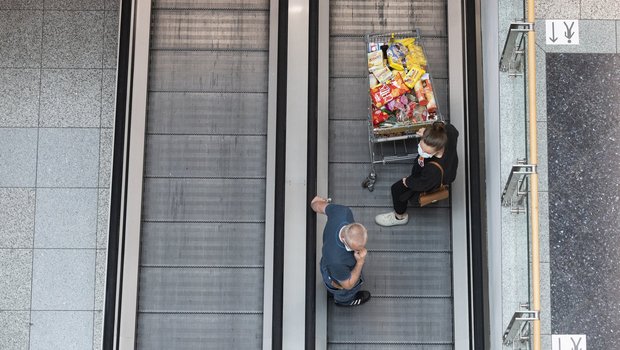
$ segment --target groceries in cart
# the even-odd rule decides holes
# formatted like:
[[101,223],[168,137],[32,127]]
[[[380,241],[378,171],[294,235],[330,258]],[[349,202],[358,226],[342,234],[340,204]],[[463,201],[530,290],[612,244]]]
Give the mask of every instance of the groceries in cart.
[[367,42],[367,50],[369,86],[371,105],[369,110],[374,132],[382,135],[413,132],[423,126],[438,119],[438,109],[425,55],[422,47],[415,37],[397,38],[393,36],[385,42],[371,41]]

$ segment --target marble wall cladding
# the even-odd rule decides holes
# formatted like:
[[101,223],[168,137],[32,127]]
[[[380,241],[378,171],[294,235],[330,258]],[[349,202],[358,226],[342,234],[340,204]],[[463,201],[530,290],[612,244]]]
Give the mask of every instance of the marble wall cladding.
[[613,349],[620,343],[620,283],[620,233],[618,229],[620,225],[620,144],[618,140],[620,132],[620,54],[551,54],[547,53],[548,135],[549,177],[553,179],[549,184],[550,266],[552,331],[556,334],[588,334],[588,348],[599,349]]
[[101,349],[101,330],[109,219],[110,171],[114,120],[119,0],[0,0],[0,304],[0,349]]

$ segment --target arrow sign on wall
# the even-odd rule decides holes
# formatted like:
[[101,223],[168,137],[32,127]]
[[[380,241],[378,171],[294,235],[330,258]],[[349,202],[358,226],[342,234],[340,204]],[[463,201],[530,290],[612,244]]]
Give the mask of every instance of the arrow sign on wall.
[[579,45],[579,25],[578,20],[546,20],[546,45]]

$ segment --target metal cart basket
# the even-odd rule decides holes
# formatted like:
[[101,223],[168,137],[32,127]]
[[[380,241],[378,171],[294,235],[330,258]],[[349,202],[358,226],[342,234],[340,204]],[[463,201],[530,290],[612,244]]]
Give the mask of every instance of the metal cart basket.
[[[399,162],[418,158],[417,147],[420,136],[415,132],[439,120],[443,120],[435,95],[432,89],[432,80],[429,67],[420,34],[418,28],[412,32],[405,32],[382,34],[370,34],[365,36],[366,46],[366,55],[369,61],[369,76],[368,139],[370,155],[370,171],[367,177],[362,181],[362,187],[373,191],[377,176],[375,169],[375,164],[384,164],[394,162]],[[410,64],[408,55],[406,65],[404,55],[402,65],[399,69],[394,69],[396,60],[394,52],[404,46],[394,43],[413,37],[415,45],[407,46],[415,50],[402,49],[403,52],[417,52],[418,56],[422,55],[424,64]],[[390,85],[398,85],[389,81],[380,81],[377,77],[382,78],[381,73],[389,76],[393,73],[393,79],[403,82],[402,77],[406,75],[409,80],[405,80],[408,86],[414,82],[417,77],[409,78],[415,74],[417,68],[424,74],[412,88],[407,92],[398,97],[394,97],[398,92],[388,95]],[[383,105],[385,95],[389,99],[399,99],[399,106],[406,106],[403,110],[390,111],[390,101]],[[383,56],[383,68],[378,61],[379,56]],[[430,97],[434,99],[433,104],[429,106]],[[390,73],[385,72],[386,65]],[[384,70],[377,75],[378,70]],[[386,57],[390,57],[390,62]]]

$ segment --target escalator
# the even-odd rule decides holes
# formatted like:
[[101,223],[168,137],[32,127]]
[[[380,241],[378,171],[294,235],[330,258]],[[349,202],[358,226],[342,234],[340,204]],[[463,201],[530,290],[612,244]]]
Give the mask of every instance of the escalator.
[[[268,106],[270,1],[257,0],[156,0],[152,1],[148,83],[137,310],[136,349],[260,349],[263,345],[265,249],[265,218]],[[373,300],[362,307],[343,309],[327,304],[327,349],[412,349],[445,350],[454,348],[451,209],[448,203],[410,210],[410,224],[393,228],[380,228],[374,224],[374,215],[390,210],[390,184],[409,172],[410,164],[380,165],[374,193],[359,187],[368,170],[366,61],[364,55],[364,34],[420,29],[431,65],[436,93],[445,119],[449,118],[446,1],[414,0],[371,1],[330,0],[329,141],[329,161],[329,194],[336,202],[350,206],[356,218],[369,228],[369,253],[365,270],[365,288],[373,292]]]
[[144,172],[136,343],[138,349],[258,349],[262,345],[265,175],[267,107],[269,3],[265,1],[205,1],[157,0],[152,2],[150,54]]
[[421,349],[444,350],[453,349],[452,247],[451,241],[450,208],[446,203],[431,207],[409,209],[409,225],[383,228],[374,223],[374,216],[391,210],[390,186],[395,181],[409,174],[412,164],[377,165],[377,181],[373,193],[361,188],[360,184],[369,171],[367,112],[367,65],[364,54],[365,50],[364,33],[410,32],[418,27],[428,57],[437,97],[445,119],[449,119],[448,100],[448,47],[446,13],[447,1],[413,0],[372,1],[330,0],[329,142],[329,194],[335,201],[351,207],[356,219],[369,229],[368,256],[364,268],[365,284],[363,288],[371,291],[373,297],[370,302],[357,308],[343,309],[328,303],[327,335],[328,349],[338,350],[353,349]]

